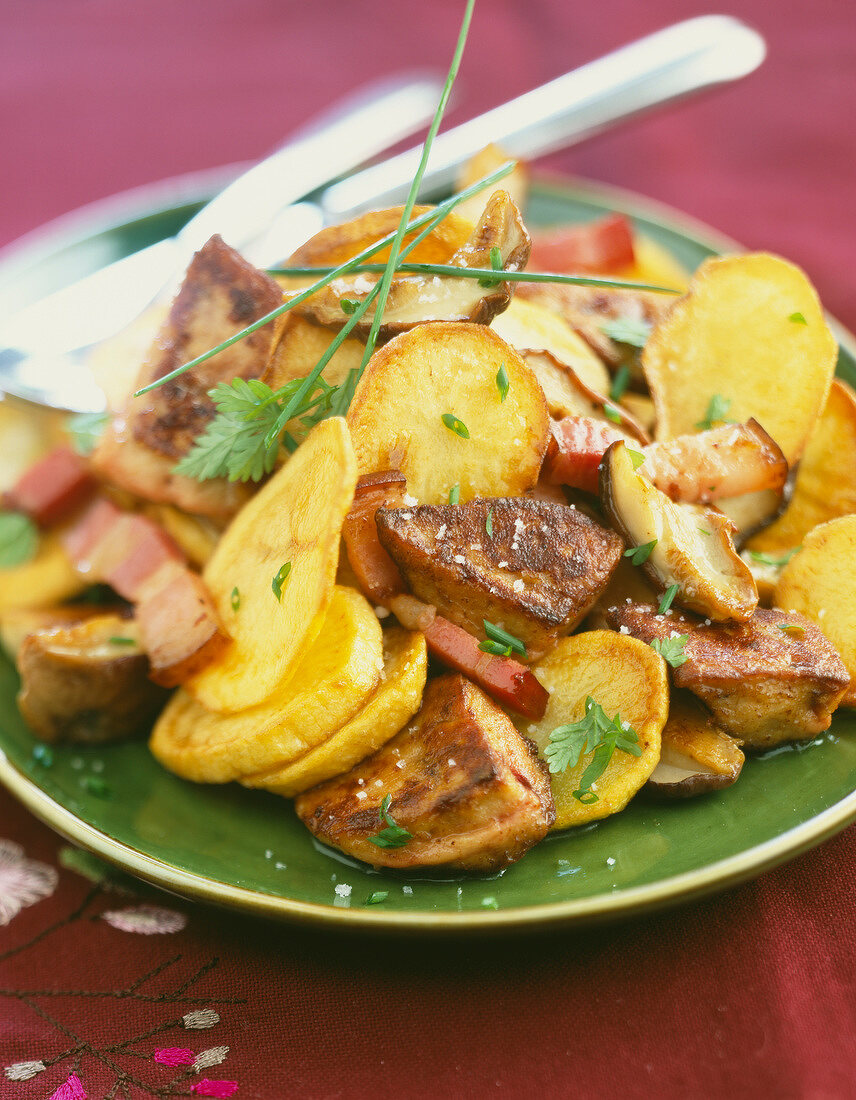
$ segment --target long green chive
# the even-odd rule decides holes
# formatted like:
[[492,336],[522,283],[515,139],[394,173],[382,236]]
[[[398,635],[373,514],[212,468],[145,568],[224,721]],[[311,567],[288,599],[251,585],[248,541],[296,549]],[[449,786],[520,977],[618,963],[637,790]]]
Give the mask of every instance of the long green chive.
[[487,620],[483,620],[484,629],[488,638],[510,648],[521,656],[526,657],[527,653],[526,647],[522,641],[502,628],[491,623]]

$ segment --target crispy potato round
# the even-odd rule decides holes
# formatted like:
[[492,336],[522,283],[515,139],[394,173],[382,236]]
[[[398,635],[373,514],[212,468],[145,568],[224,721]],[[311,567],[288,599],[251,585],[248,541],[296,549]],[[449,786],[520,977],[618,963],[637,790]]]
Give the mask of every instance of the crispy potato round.
[[[221,657],[192,678],[185,686],[203,707],[223,713],[235,713],[262,702],[289,676],[298,658],[317,635],[334,587],[342,523],[353,499],[357,470],[349,435],[343,418],[331,418],[318,424],[297,451],[239,513],[224,534],[203,574],[232,643]],[[286,563],[292,563],[279,600],[272,589],[274,579]]]
[[318,637],[299,660],[294,675],[260,705],[230,715],[217,714],[205,709],[182,688],[173,696],[154,727],[150,743],[151,751],[166,768],[185,778],[200,782],[225,782],[288,764],[331,736],[362,707],[378,683],[383,662],[381,628],[370,604],[354,589],[336,588]]
[[816,292],[801,269],[773,255],[761,253],[706,260],[699,268],[687,293],[655,328],[642,354],[643,367],[656,407],[658,440],[694,432],[708,416],[711,399],[717,394],[729,403],[723,415],[740,423],[754,416],[780,446],[790,466],[800,457],[828,395],[837,357],[837,344],[825,321]]
[[856,393],[845,383],[836,378],[832,384],[824,410],[801,458],[791,500],[782,516],[748,542],[748,549],[769,554],[781,554],[800,545],[808,532],[818,525],[843,515],[856,513]]
[[[396,468],[406,475],[408,493],[424,505],[447,504],[450,487],[459,484],[461,503],[478,496],[516,496],[535,486],[549,435],[549,418],[542,388],[517,352],[486,326],[465,323],[429,323],[396,337],[374,354],[358,386],[347,417],[361,475]],[[504,365],[509,385],[504,401],[497,383],[497,374]]]
[[835,519],[816,527],[806,536],[801,549],[784,567],[774,594],[774,605],[788,611],[796,611],[814,622],[837,650],[851,678],[851,684],[840,703],[845,706],[856,707],[856,588],[853,584],[853,568],[856,561],[856,514]]
[[550,777],[556,808],[555,829],[588,823],[620,811],[646,782],[660,758],[661,734],[669,713],[669,692],[666,668],[664,660],[642,641],[610,631],[593,631],[562,639],[552,652],[532,667],[534,673],[551,694],[544,717],[537,724],[518,720],[519,729],[536,743],[542,755],[555,728],[577,722],[583,717],[586,699],[591,696],[611,719],[617,714],[636,731],[642,755],[638,757],[616,750],[603,775],[596,782],[597,801],[586,805],[572,797],[593,754],[583,755],[575,767]]
[[419,709],[427,673],[427,649],[424,635],[395,627],[387,631],[384,640],[384,668],[379,686],[360,711],[331,737],[283,768],[250,776],[241,780],[244,786],[262,788],[287,797],[292,797],[346,771],[373,753],[397,733]]
[[[262,380],[274,390],[295,379],[305,377],[324,355],[335,336],[331,330],[317,325],[294,311],[288,311],[276,321],[269,358]],[[360,367],[365,348],[364,344],[355,338],[348,338],[340,346],[324,369],[323,377],[331,386],[339,385],[346,379],[350,371]]]
[[520,351],[547,351],[561,363],[573,369],[583,383],[599,393],[607,394],[610,386],[609,374],[601,360],[560,314],[537,302],[515,297],[511,301],[506,310],[492,321],[491,326],[504,340]]

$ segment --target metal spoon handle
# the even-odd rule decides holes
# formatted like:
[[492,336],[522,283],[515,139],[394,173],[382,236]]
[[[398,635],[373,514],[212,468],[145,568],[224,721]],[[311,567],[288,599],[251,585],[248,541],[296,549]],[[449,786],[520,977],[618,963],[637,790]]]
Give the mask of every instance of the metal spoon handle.
[[[730,16],[712,15],[687,20],[640,39],[560,77],[437,137],[421,191],[428,195],[452,188],[458,168],[489,141],[499,144],[513,157],[536,157],[579,142],[621,121],[719,84],[730,82],[751,73],[763,61],[766,50],[763,38],[744,23]],[[384,206],[404,201],[422,150],[413,148],[330,186],[320,201],[328,217],[340,217],[369,205]]]

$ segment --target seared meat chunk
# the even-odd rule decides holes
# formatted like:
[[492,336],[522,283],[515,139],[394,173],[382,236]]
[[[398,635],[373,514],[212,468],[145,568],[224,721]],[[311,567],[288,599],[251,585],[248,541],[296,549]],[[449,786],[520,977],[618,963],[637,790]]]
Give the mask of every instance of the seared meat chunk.
[[[548,771],[531,742],[520,735],[508,718],[480,689],[460,675],[449,675],[428,682],[421,708],[411,723],[378,751],[349,772],[300,795],[294,805],[300,818],[320,840],[369,863],[398,868],[438,865],[473,871],[495,871],[514,861],[545,836],[555,816]],[[399,847],[380,847],[370,841],[389,826],[380,816],[385,796],[390,795],[387,811],[396,825],[410,834]]]
[[[172,469],[215,415],[215,407],[207,392],[219,382],[260,377],[265,368],[273,327],[266,326],[204,363],[140,398],[131,398],[95,452],[94,466],[104,477],[148,499],[172,502],[188,510],[216,517],[228,516],[243,500],[243,494],[233,492],[219,505],[211,486],[175,476]],[[231,336],[281,304],[283,293],[275,281],[246,261],[216,235],[193,257],[182,285],[136,379],[135,389],[142,388]]]
[[380,541],[400,569],[415,596],[437,607],[439,614],[483,639],[483,619],[501,626],[525,642],[534,653],[543,652],[577,625],[605,588],[623,552],[621,538],[573,508],[530,498],[477,499],[460,506],[424,506],[378,510],[376,520]]
[[147,678],[149,663],[139,644],[137,624],[116,614],[95,616],[71,626],[61,626],[29,635],[22,644],[17,659],[22,685],[17,701],[22,715],[37,735],[50,742],[101,743],[125,738],[146,729],[166,699],[166,692]]
[[674,686],[689,689],[707,705],[720,726],[751,749],[766,749],[780,742],[813,737],[829,727],[832,714],[849,685],[849,677],[839,655],[819,629],[803,616],[758,608],[746,623],[708,623],[690,614],[673,612],[661,616],[653,605],[625,604],[608,609],[607,617],[611,627],[625,629],[650,644],[654,640],[687,634],[684,650],[687,661],[672,671]]

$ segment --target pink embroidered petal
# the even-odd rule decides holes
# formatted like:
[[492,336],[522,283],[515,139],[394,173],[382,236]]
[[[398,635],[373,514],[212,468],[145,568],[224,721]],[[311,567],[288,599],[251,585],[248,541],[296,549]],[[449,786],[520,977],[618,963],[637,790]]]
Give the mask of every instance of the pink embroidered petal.
[[175,933],[182,930],[187,925],[187,917],[183,914],[161,907],[143,905],[124,909],[106,911],[101,914],[102,919],[116,929],[127,932],[146,935]]
[[58,877],[57,871],[48,865],[25,858],[23,850],[19,845],[7,840],[0,840],[0,926],[8,924],[22,909],[50,896],[56,888]]
[[154,1051],[154,1060],[159,1063],[168,1066],[188,1065],[194,1063],[196,1057],[194,1051],[184,1048],[161,1048]]
[[87,1100],[87,1094],[79,1078],[75,1073],[71,1073],[67,1079],[47,1100]]
[[238,1090],[238,1083],[233,1081],[217,1080],[210,1080],[206,1078],[191,1087],[191,1092],[200,1096],[220,1098],[225,1098],[230,1097]]

